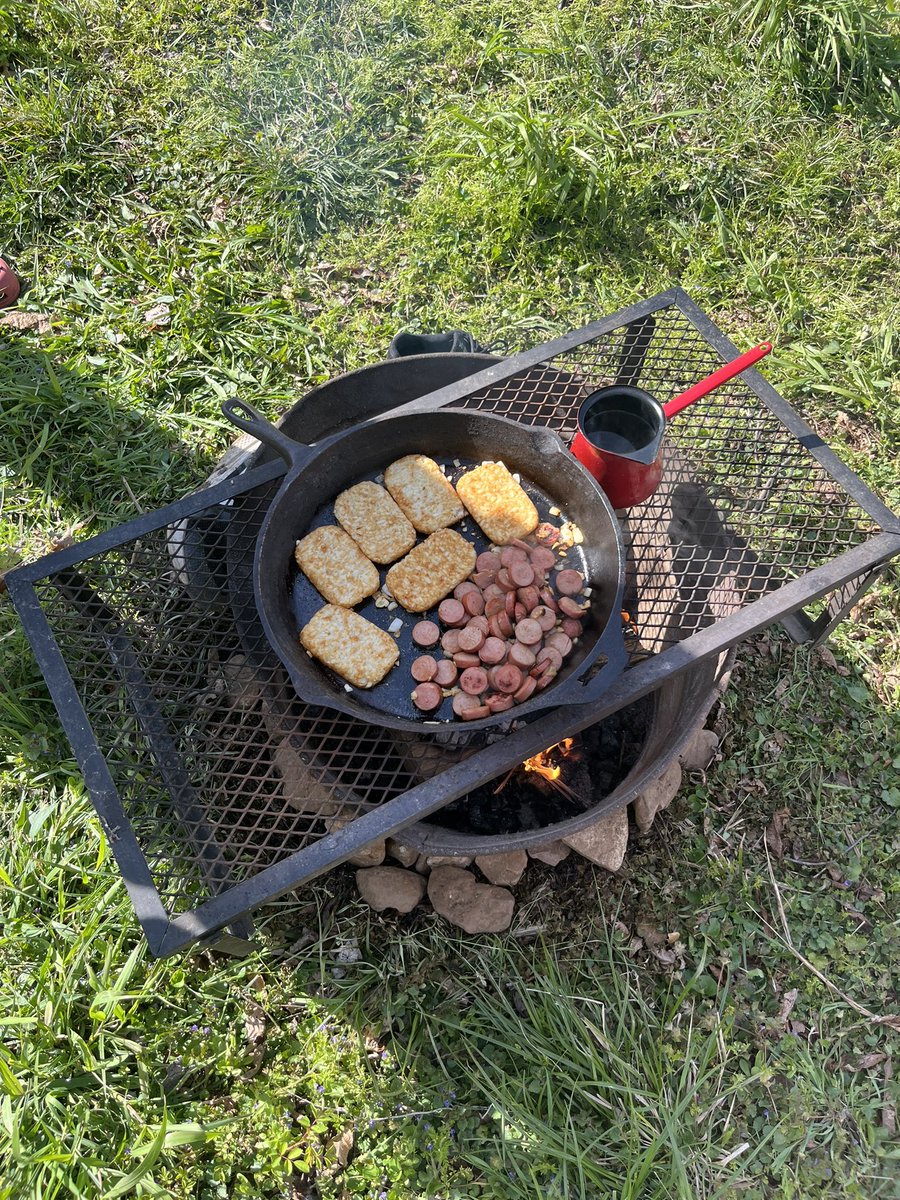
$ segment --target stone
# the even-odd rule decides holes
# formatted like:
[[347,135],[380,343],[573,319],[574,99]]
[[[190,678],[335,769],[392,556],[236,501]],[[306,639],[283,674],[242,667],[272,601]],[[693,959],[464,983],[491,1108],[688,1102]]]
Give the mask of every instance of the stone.
[[408,913],[422,900],[426,889],[426,881],[422,876],[399,867],[377,866],[365,869],[361,869],[356,872],[356,881],[361,897],[370,907],[379,912],[389,908],[394,909],[400,913]]
[[571,854],[571,848],[561,841],[553,841],[541,846],[530,848],[528,852],[530,857],[551,866],[556,866]]
[[427,858],[424,854],[420,854],[415,863],[414,869],[419,873],[423,875],[428,875],[430,871],[430,867],[428,865]]
[[490,883],[501,886],[513,886],[518,883],[527,866],[528,858],[526,851],[522,850],[513,851],[482,855],[476,855],[474,862]]
[[669,806],[679,790],[682,780],[682,769],[677,759],[667,769],[660,778],[649,785],[633,802],[635,820],[641,832],[646,833],[652,825],[657,813]]
[[386,855],[405,867],[413,867],[419,858],[419,851],[392,838],[388,838],[386,844]]
[[465,869],[471,866],[473,862],[473,857],[469,856],[430,855],[426,857],[426,862],[429,869],[441,866],[453,866]]
[[[284,738],[276,747],[274,753],[275,766],[281,775],[281,790],[286,801],[294,808],[301,812],[324,817],[333,817],[340,809],[330,790],[322,785],[294,748],[288,738]],[[330,829],[342,827],[332,822]]]
[[719,738],[713,730],[701,729],[695,735],[679,755],[679,761],[685,771],[705,771],[712,761],[719,744]]
[[[384,861],[386,850],[386,844],[384,839],[379,839],[365,846],[346,860],[349,864],[360,867],[371,867],[378,866]],[[354,818],[350,816],[339,815],[325,820],[327,832],[335,832],[352,823]]]
[[603,817],[583,831],[564,837],[562,841],[572,849],[596,864],[611,872],[617,871],[623,863],[628,841],[628,820],[627,811],[624,807],[609,815]]
[[508,928],[511,922],[515,903],[513,895],[507,889],[478,882],[471,872],[454,866],[438,866],[432,870],[428,880],[428,896],[436,912],[469,934],[499,932]]

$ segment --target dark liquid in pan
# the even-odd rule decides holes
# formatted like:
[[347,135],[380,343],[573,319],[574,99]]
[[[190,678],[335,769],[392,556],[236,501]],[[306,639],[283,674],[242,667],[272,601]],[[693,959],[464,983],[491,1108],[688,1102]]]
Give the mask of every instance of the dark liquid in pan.
[[637,413],[620,409],[598,408],[588,413],[584,419],[584,432],[589,441],[599,448],[617,454],[628,454],[644,448],[652,443],[657,435],[657,427]]

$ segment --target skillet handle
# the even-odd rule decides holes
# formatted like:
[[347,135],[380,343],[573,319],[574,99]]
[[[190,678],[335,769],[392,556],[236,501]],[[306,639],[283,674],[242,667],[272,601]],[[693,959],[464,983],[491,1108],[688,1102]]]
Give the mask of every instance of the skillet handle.
[[292,468],[300,466],[313,456],[313,451],[307,446],[289,437],[265,418],[247,402],[236,398],[228,398],[222,404],[222,412],[237,428],[254,437],[281,455]]
[[[558,688],[547,688],[548,699],[551,693],[554,705],[591,703],[597,701],[612,687],[628,665],[628,654],[625,647],[622,624],[617,606],[614,615],[600,639],[598,656],[581,677],[574,675]],[[598,668],[596,664],[605,658],[605,663]]]

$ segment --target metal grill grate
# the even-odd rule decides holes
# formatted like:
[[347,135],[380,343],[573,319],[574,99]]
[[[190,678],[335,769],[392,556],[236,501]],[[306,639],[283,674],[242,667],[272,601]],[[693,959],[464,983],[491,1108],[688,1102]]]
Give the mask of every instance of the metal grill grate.
[[[900,523],[824,448],[771,389],[753,375],[750,383],[735,382],[676,417],[668,428],[663,485],[647,503],[629,511],[623,524],[629,551],[626,590],[633,664],[602,709],[559,711],[507,736],[465,740],[458,727],[436,734],[400,735],[297,700],[265,640],[254,609],[250,575],[256,536],[282,471],[261,451],[251,472],[9,576],[10,589],[80,760],[154,951],[169,953],[352,854],[358,844],[410,823],[546,745],[644,694],[669,673],[722,650],[753,630],[832,592],[848,603],[847,580],[861,586],[900,549]],[[730,357],[733,349],[682,293],[670,293],[579,332],[503,365],[504,377],[479,390],[462,380],[452,403],[490,410],[528,424],[551,424],[569,441],[578,405],[591,390],[613,381],[638,383],[665,401]]]

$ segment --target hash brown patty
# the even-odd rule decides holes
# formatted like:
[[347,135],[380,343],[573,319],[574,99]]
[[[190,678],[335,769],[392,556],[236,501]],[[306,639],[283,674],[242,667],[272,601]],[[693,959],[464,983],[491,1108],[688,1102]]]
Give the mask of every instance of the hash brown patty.
[[300,643],[308,652],[351,684],[361,688],[371,688],[381,681],[399,660],[400,649],[394,638],[359,614],[345,607],[328,604],[316,612],[300,632]]
[[379,573],[348,533],[336,526],[322,526],[313,530],[296,543],[294,554],[296,562],[324,598],[332,604],[351,608],[379,589]]
[[336,520],[359,546],[367,558],[378,564],[394,562],[411,549],[416,540],[416,530],[387,491],[374,482],[363,481],[340,493],[333,504]]
[[435,461],[423,455],[408,455],[394,462],[386,469],[384,479],[386,487],[413,526],[421,532],[430,533],[453,524],[465,515],[465,511],[451,484],[443,474]]
[[540,521],[538,511],[520,484],[516,481],[502,462],[483,463],[462,476],[457,483],[457,492],[473,518],[489,539],[497,546],[507,545],[513,538],[523,538],[534,531]]
[[413,549],[387,572],[386,585],[392,596],[409,612],[423,612],[433,607],[467,577],[475,568],[476,554],[474,546],[453,530],[445,528],[436,531]]

